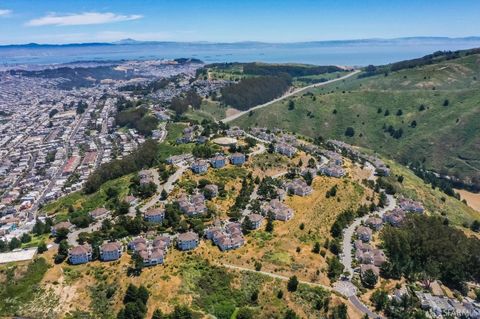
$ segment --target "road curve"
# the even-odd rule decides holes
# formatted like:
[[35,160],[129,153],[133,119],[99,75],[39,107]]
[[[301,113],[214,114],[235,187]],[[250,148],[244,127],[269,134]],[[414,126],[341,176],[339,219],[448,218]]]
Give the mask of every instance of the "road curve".
[[341,77],[327,81],[306,86],[287,93],[280,97],[263,104],[253,107],[245,111],[240,112],[222,119],[221,122],[226,123],[230,122],[252,111],[263,108],[277,102],[312,88],[317,87],[323,86],[339,81],[346,79],[361,72],[359,69]]

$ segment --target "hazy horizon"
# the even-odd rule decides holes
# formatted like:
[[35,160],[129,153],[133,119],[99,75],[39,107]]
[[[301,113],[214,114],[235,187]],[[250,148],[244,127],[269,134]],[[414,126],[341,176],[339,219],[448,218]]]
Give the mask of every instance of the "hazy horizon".
[[418,40],[448,41],[463,40],[467,41],[480,39],[480,35],[473,35],[460,37],[436,36],[417,35],[415,36],[409,36],[389,38],[376,37],[370,38],[351,38],[339,39],[321,40],[299,41],[288,41],[284,42],[262,41],[249,40],[237,41],[216,41],[198,40],[194,41],[160,40],[138,40],[134,38],[126,38],[113,41],[88,42],[73,42],[59,43],[37,42],[32,42],[5,44],[0,44],[0,47],[11,46],[26,46],[30,45],[49,46],[62,46],[75,45],[98,44],[141,44],[156,43],[201,44],[250,44],[285,45],[289,45],[315,43],[354,42],[369,42],[367,41],[378,42]]
[[210,42],[221,43],[250,41],[280,43],[383,38],[385,39],[422,36],[429,37],[465,37],[480,33],[477,14],[480,10],[480,2],[472,0],[462,0],[454,2],[444,0],[436,1],[434,6],[428,3],[396,0],[387,2],[376,0],[363,1],[345,0],[335,2],[302,0],[294,1],[280,1],[266,0],[261,2],[250,0],[235,2],[223,0],[211,0],[201,1],[187,0],[183,2],[138,0],[133,7],[130,3],[109,0],[73,2],[60,2],[51,0],[37,1],[34,6],[27,0],[7,0],[0,3],[0,44],[48,43],[55,44],[97,42],[112,42],[130,38],[140,41]]
[[129,44],[103,44],[41,45],[0,46],[0,63],[7,69],[12,66],[23,65],[29,66],[91,61],[145,60],[185,58],[196,58],[208,63],[227,62],[300,63],[322,65],[335,65],[364,66],[370,64],[385,64],[420,57],[437,51],[469,49],[480,46],[480,38],[456,39],[434,38],[409,38],[407,39],[374,40],[330,41],[294,43],[271,43],[249,42],[227,43],[183,42],[144,42]]

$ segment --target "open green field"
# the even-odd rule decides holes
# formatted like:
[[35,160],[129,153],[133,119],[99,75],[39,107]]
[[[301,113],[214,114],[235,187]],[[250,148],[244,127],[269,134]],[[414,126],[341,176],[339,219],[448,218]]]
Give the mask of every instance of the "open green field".
[[[352,78],[323,87],[314,89],[309,92],[292,98],[295,104],[294,108],[289,111],[288,100],[277,103],[236,120],[230,124],[245,127],[259,126],[273,128],[277,127],[308,136],[340,139],[352,144],[368,147],[404,164],[416,161],[424,162],[426,167],[441,173],[459,177],[468,182],[480,183],[480,133],[480,55],[471,55],[462,58],[416,68],[403,70],[361,79]],[[386,129],[391,125],[394,130],[404,130],[401,138],[394,138]],[[355,132],[353,137],[344,136],[347,127],[353,127]]]
[[190,109],[185,115],[189,118],[196,121],[200,122],[205,119],[210,120],[218,120],[222,119],[226,117],[226,113],[227,107],[223,106],[217,101],[208,100],[204,99],[199,109]]
[[293,85],[298,88],[310,85],[316,83],[323,82],[337,78],[341,77],[349,73],[348,71],[343,71],[339,72],[328,73],[324,74],[312,75],[297,77],[296,76],[293,80]]

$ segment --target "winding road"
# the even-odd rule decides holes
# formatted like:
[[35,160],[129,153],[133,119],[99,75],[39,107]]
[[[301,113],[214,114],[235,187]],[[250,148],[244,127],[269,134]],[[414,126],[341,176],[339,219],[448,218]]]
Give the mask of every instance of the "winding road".
[[227,117],[221,120],[222,122],[227,123],[232,121],[252,111],[263,108],[270,105],[292,96],[305,91],[312,88],[323,86],[339,81],[346,79],[357,74],[361,72],[360,70],[357,70],[338,78],[319,83],[312,84],[292,91],[288,92],[280,97],[260,105],[251,108],[245,111],[240,112]]
[[[349,274],[343,280],[339,281],[334,284],[334,290],[347,297],[358,310],[372,318],[377,318],[382,317],[370,310],[356,295],[357,289],[355,285],[351,282],[354,272],[352,265],[353,257],[353,248],[352,239],[356,228],[373,215],[379,215],[381,219],[386,212],[394,209],[397,204],[395,197],[387,194],[387,205],[379,210],[359,218],[355,219],[353,223],[343,231],[342,252],[340,258],[341,263],[344,265],[345,272]],[[365,166],[372,171],[368,179],[371,180],[375,180],[375,168],[371,163],[367,162]]]

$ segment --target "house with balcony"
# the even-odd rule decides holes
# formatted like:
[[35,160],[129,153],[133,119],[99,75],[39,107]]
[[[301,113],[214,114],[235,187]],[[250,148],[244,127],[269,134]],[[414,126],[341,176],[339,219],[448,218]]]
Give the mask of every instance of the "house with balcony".
[[68,259],[70,263],[74,265],[87,263],[92,260],[92,248],[89,244],[85,244],[83,245],[79,245],[72,248],[68,250]]
[[226,165],[226,158],[224,155],[218,154],[217,155],[210,159],[210,163],[212,166],[212,167],[217,169],[222,168]]
[[246,162],[246,158],[245,154],[237,152],[237,153],[232,154],[230,157],[230,162],[234,165],[242,165]]
[[208,168],[208,162],[204,160],[196,160],[192,163],[191,168],[191,169],[194,173],[198,174],[202,174],[207,172]]
[[112,261],[117,260],[121,257],[122,253],[122,244],[118,242],[111,242],[103,244],[100,248],[100,259],[103,261]]
[[198,246],[199,242],[199,236],[194,232],[190,231],[188,232],[179,234],[177,237],[177,246],[180,250],[185,251],[194,249]]
[[159,208],[150,208],[152,209],[148,209],[144,214],[144,217],[145,221],[152,223],[162,223],[165,217],[165,212],[163,209]]

